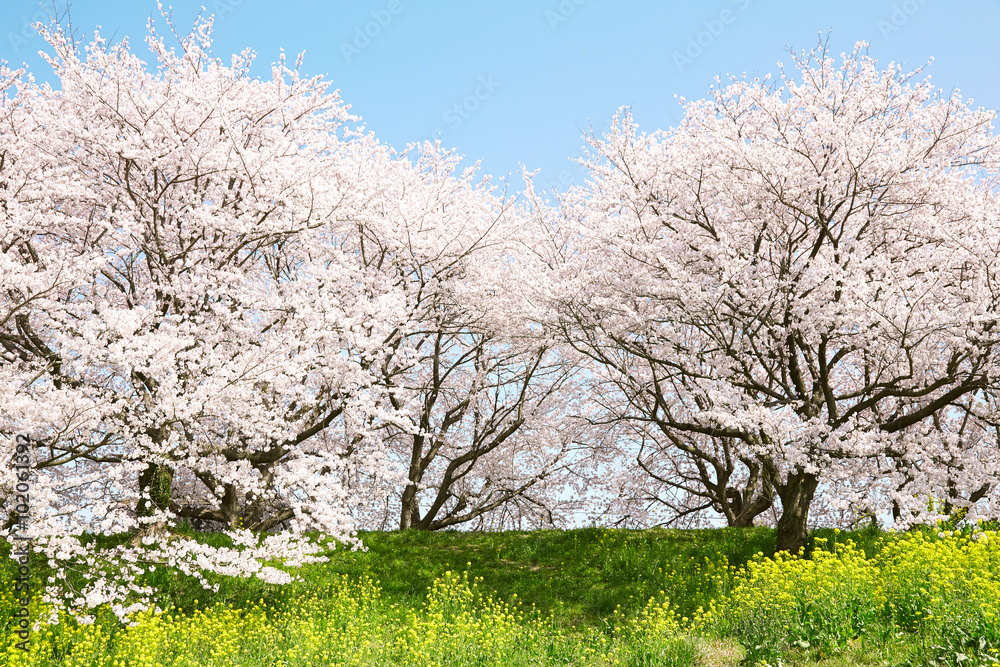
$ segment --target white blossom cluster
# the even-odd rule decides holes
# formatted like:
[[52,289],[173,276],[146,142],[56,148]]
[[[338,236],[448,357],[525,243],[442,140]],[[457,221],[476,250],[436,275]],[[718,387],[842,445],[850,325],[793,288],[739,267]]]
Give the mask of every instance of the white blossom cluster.
[[549,241],[523,253],[539,319],[561,325],[570,344],[597,363],[600,387],[593,394],[620,435],[611,440],[619,455],[633,461],[617,512],[623,516],[653,505],[668,506],[676,519],[711,508],[731,525],[747,525],[780,509],[778,546],[802,543],[811,505],[832,515],[885,516],[900,527],[966,511],[968,519],[996,517],[1000,470],[998,378],[1000,363],[1000,203],[997,186],[998,142],[991,125],[995,115],[954,93],[947,95],[893,64],[881,69],[861,43],[839,63],[822,48],[794,56],[795,68],[777,78],[717,80],[709,98],[685,103],[685,117],[674,130],[643,134],[624,110],[605,137],[591,137],[590,182],[560,195],[558,209],[535,205],[538,227]]

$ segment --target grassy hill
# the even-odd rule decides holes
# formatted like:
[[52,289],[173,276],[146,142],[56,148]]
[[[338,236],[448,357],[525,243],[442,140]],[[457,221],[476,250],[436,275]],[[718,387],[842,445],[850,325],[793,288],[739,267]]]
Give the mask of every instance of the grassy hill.
[[[368,551],[330,550],[330,562],[301,567],[302,582],[277,587],[254,580],[217,578],[219,593],[210,593],[188,578],[159,568],[151,583],[162,590],[163,615],[142,617],[137,626],[123,628],[110,613],[100,613],[94,626],[79,626],[68,619],[56,626],[43,625],[33,636],[33,652],[27,656],[9,647],[5,658],[12,665],[229,665],[440,664],[735,665],[741,663],[855,665],[994,664],[1000,644],[1000,540],[995,533],[958,534],[816,531],[805,559],[791,559],[768,551],[775,538],[770,529],[662,530],[629,531],[592,528],[582,530],[491,533],[440,532],[362,533]],[[7,573],[0,604],[11,604]]]

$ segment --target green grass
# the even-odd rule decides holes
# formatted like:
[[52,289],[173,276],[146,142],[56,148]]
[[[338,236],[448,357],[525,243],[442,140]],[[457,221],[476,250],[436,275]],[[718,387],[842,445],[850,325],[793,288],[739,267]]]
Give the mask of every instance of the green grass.
[[[164,592],[159,606],[173,610],[173,625],[144,630],[150,635],[139,642],[139,630],[122,630],[107,613],[99,621],[106,645],[93,655],[116,656],[128,646],[161,646],[151,664],[199,664],[272,665],[275,655],[296,657],[285,665],[348,664],[362,654],[370,664],[523,664],[734,665],[759,659],[791,665],[988,665],[999,643],[995,619],[983,624],[992,603],[1000,610],[1000,551],[940,542],[935,533],[906,539],[903,550],[892,546],[901,538],[873,531],[849,532],[823,530],[812,533],[810,546],[824,553],[806,561],[772,559],[773,529],[665,530],[587,530],[490,533],[443,532],[361,533],[367,551],[331,548],[328,563],[305,566],[297,571],[305,581],[279,587],[256,580],[208,577],[221,585],[217,594],[205,591],[194,580],[160,568],[148,582]],[[54,650],[29,665],[116,665],[99,659],[83,661],[83,641],[69,623],[45,636]],[[231,654],[190,658],[185,647],[171,648],[186,632],[218,638]],[[267,614],[273,633],[253,629],[254,614]],[[295,649],[302,633],[311,637],[315,649]],[[198,539],[222,545],[225,537],[202,534]],[[40,563],[32,573],[40,580],[48,574]],[[975,589],[964,590],[960,582],[976,578]],[[331,645],[341,646],[343,659],[334,657]],[[416,635],[436,638],[428,644],[415,641]],[[145,665],[140,661],[122,660],[121,665]],[[962,651],[978,657],[957,660]]]
[[[351,551],[340,546],[327,552],[330,563],[303,567],[299,572],[306,580],[304,588],[322,587],[341,574],[374,578],[393,603],[416,608],[425,598],[433,581],[448,571],[467,571],[471,577],[482,577],[482,585],[507,603],[517,599],[522,604],[556,616],[557,621],[569,625],[599,625],[617,608],[632,614],[663,590],[683,616],[690,616],[718,592],[705,577],[706,568],[722,559],[739,569],[758,553],[773,556],[774,530],[766,528],[697,530],[620,530],[589,528],[579,530],[488,533],[456,532],[365,532],[358,534],[368,551]],[[297,597],[299,584],[284,587],[217,577],[221,587],[215,599],[239,606],[262,598],[269,604],[284,604]],[[181,582],[179,577],[167,587],[171,592],[170,601],[185,611],[192,611],[206,596],[196,581]],[[811,535],[842,543],[851,538],[871,556],[879,552],[879,533],[819,530]]]
[[713,593],[703,589],[700,574],[706,557],[726,556],[731,564],[742,565],[755,553],[767,550],[774,534],[766,529],[746,531],[682,531],[668,530],[622,531],[593,528],[584,530],[491,533],[370,533],[361,535],[368,552],[333,551],[327,568],[311,568],[309,575],[319,580],[329,572],[371,576],[378,580],[386,594],[402,604],[419,604],[433,580],[447,570],[468,570],[471,576],[481,577],[485,588],[498,592],[501,599],[510,602],[515,594],[521,603],[555,615],[561,621],[575,625],[597,625],[618,607],[627,613],[634,612],[662,590],[675,600],[684,601],[679,610],[687,615]]

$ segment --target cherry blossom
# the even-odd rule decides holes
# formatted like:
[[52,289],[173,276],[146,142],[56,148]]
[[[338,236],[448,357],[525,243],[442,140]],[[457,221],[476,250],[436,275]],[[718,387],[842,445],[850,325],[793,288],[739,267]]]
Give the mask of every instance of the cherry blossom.
[[838,64],[822,49],[794,56],[795,68],[775,80],[740,77],[715,85],[709,98],[685,103],[685,117],[674,130],[641,134],[626,110],[605,137],[591,137],[590,182],[561,196],[557,211],[537,207],[537,218],[553,240],[546,251],[525,252],[541,273],[532,290],[549,308],[539,316],[562,324],[567,342],[601,364],[607,419],[629,423],[631,448],[642,446],[648,474],[677,495],[675,510],[715,507],[733,525],[744,525],[778,503],[778,546],[795,550],[804,543],[809,509],[818,491],[858,510],[880,514],[892,507],[900,526],[928,518],[928,498],[938,498],[938,509],[964,507],[972,518],[996,492],[1000,467],[997,443],[998,293],[997,140],[992,131],[993,112],[975,108],[957,92],[947,95],[893,64],[880,68],[861,43]]

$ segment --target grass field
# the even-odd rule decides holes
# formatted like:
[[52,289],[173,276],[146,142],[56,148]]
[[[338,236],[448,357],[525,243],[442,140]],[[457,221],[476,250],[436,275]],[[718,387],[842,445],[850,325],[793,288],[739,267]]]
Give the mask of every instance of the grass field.
[[[305,582],[276,587],[254,580],[217,579],[221,590],[211,595],[194,581],[159,569],[152,583],[165,591],[162,615],[145,615],[132,627],[121,627],[109,612],[99,614],[96,624],[79,626],[70,620],[36,630],[29,655],[14,648],[9,626],[6,664],[131,666],[186,665],[739,665],[978,665],[996,664],[1000,639],[1000,536],[993,532],[956,534],[816,531],[811,537],[811,554],[800,560],[770,553],[775,536],[770,529],[624,531],[593,528],[583,530],[493,533],[362,533],[367,552],[333,549],[330,562],[301,568]],[[10,573],[6,572],[0,604],[12,607]]]

